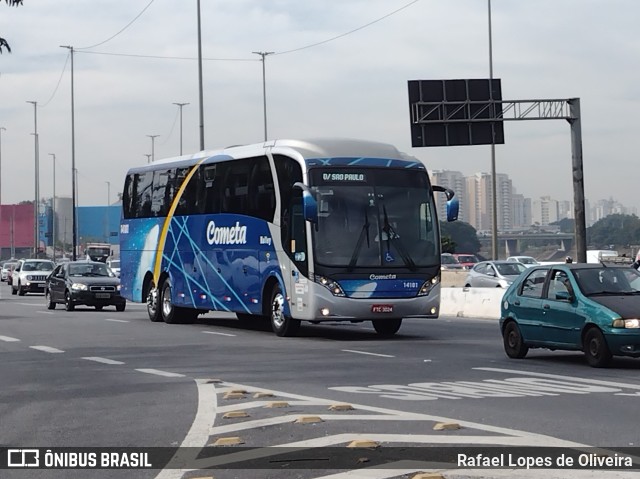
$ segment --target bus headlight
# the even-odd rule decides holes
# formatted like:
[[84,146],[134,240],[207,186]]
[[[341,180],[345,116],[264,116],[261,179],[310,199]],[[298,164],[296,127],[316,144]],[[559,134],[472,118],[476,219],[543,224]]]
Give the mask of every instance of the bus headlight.
[[342,289],[338,283],[328,278],[317,275],[313,275],[313,280],[317,283],[323,286],[329,290],[334,296],[344,297],[345,295]]
[[433,288],[440,282],[440,275],[438,274],[429,280],[425,281],[419,290],[417,296],[423,296],[428,295]]

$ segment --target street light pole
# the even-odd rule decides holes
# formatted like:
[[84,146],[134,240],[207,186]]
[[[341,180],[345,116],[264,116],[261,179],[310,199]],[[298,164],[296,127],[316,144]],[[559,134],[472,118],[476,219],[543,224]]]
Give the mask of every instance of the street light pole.
[[[1,195],[2,177],[1,171],[2,159],[2,131],[6,131],[6,127],[0,127],[0,231],[2,228],[2,199]],[[2,245],[0,241],[0,259],[2,255]]]
[[149,154],[145,154],[143,155],[147,157],[147,163],[150,163],[151,161],[151,156],[153,155]]
[[110,244],[110,230],[109,219],[110,197],[110,182],[108,181],[104,181],[107,185],[107,198],[106,219],[106,242]]
[[72,260],[76,261],[77,237],[77,219],[76,208],[77,204],[76,189],[77,189],[76,180],[75,151],[75,124],[74,101],[74,50],[73,46],[61,46],[62,48],[66,48],[70,50],[71,66],[71,131],[72,135],[71,139],[72,159],[72,235]]
[[[495,153],[495,126],[491,124],[492,135],[491,152],[491,173],[492,195],[492,259],[499,260],[498,247],[498,236],[497,213],[497,179]],[[493,69],[492,46],[491,6],[491,0],[488,0],[488,14],[489,58],[489,91],[492,111],[494,107],[493,102]]]
[[275,52],[255,51],[251,53],[253,53],[261,56],[262,67],[263,99],[264,128],[264,139],[266,142],[268,137],[267,134],[267,121],[266,98],[266,86],[265,63],[265,58],[266,56],[274,53]]
[[155,160],[155,153],[154,148],[155,138],[161,136],[159,135],[146,135],[146,136],[151,138],[151,162],[154,162]]
[[179,107],[180,129],[180,156],[182,156],[183,152],[183,121],[182,110],[185,105],[189,105],[189,103],[178,103],[174,102],[173,104],[178,106]]
[[37,101],[26,101],[34,105],[34,133],[35,167],[35,190],[34,213],[34,258],[38,258],[39,238],[39,229],[38,225],[39,221],[39,161],[38,140],[37,117]]
[[201,27],[200,0],[197,0],[197,28],[198,50],[198,66],[199,88],[199,117],[200,149],[202,152],[205,148],[204,137],[204,118],[203,95],[203,84],[202,61],[202,52]]
[[55,187],[56,185],[55,176],[56,156],[52,153],[48,153],[53,159],[53,186],[52,209],[52,234],[53,256],[53,260],[55,263],[56,255],[56,250],[55,252],[56,244],[56,215],[55,211],[56,191]]

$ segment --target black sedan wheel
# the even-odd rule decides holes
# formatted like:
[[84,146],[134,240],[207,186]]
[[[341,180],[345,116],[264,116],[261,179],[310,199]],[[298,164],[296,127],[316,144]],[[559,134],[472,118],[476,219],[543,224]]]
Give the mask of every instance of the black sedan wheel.
[[519,327],[515,321],[509,321],[504,328],[503,335],[503,342],[505,351],[508,357],[516,359],[521,359],[525,357],[529,349],[524,343]]
[[123,304],[118,304],[114,307],[116,307],[116,311],[121,312],[125,311],[126,303],[121,303]]
[[74,311],[75,307],[75,306],[71,298],[71,296],[69,292],[67,291],[65,294],[65,307],[66,311]]
[[603,334],[600,330],[594,327],[589,330],[585,335],[584,344],[584,351],[587,361],[590,366],[598,368],[605,367],[610,363],[612,356]]
[[46,305],[47,309],[52,310],[56,308],[56,304],[52,299],[49,291],[48,289],[45,293],[45,297]]

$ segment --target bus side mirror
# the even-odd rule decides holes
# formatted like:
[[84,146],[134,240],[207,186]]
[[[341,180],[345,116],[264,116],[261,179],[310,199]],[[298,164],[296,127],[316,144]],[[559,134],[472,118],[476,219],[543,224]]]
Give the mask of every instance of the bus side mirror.
[[300,182],[296,182],[292,187],[301,189],[303,193],[302,197],[303,209],[303,216],[306,221],[313,223],[317,223],[318,219],[318,209],[317,202],[314,197],[312,192],[309,187]]
[[451,222],[457,220],[459,212],[459,200],[455,196],[454,190],[440,186],[434,185],[432,187],[433,191],[436,191],[445,193],[447,199],[446,210],[447,222]]

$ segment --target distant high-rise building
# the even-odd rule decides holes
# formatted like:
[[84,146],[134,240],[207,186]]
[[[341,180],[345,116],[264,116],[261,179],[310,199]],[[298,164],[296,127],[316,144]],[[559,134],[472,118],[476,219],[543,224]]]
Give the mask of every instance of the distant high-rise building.
[[522,229],[529,228],[532,224],[532,207],[530,198],[525,198],[522,194],[518,194],[514,192],[512,199],[512,227],[515,229]]
[[[467,192],[465,178],[461,172],[448,170],[433,170],[430,175],[432,184],[449,188],[454,191],[460,205],[458,219],[461,221],[468,222],[468,210],[466,206]],[[436,194],[435,197],[439,220],[446,220],[446,197],[442,194]]]
[[532,218],[533,224],[537,224],[541,226],[547,226],[551,223],[557,222],[559,219],[559,212],[558,201],[553,199],[549,196],[545,196],[533,201],[532,206]]
[[[469,223],[473,225],[478,231],[492,231],[492,207],[493,197],[492,178],[490,174],[486,173],[477,173],[473,176],[466,178],[468,197],[467,203],[469,210]],[[496,178],[497,196],[496,200],[497,208],[497,222],[498,230],[503,231],[512,229],[512,183],[507,174],[497,174]]]

